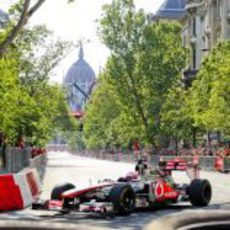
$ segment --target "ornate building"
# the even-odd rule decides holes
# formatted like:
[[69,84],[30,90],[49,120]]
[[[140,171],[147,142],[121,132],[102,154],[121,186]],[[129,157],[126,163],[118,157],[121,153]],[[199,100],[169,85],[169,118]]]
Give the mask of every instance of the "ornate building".
[[66,90],[68,103],[70,108],[70,110],[74,115],[78,117],[82,116],[84,109],[85,104],[91,92],[96,80],[95,73],[91,66],[84,60],[84,54],[82,44],[80,43],[79,55],[79,59],[71,66],[66,75],[63,84]]
[[210,52],[217,42],[222,40],[222,41],[230,38],[230,0],[187,0],[186,9],[187,13],[186,15],[186,19],[184,23],[184,29],[185,27],[187,32],[185,38],[186,42],[184,43],[186,47],[190,48],[190,60],[188,64],[188,68],[185,72],[185,79],[187,82],[187,86],[191,85],[192,78],[193,80],[200,67],[204,56]]
[[8,14],[4,12],[4,11],[0,9],[0,28],[3,27],[8,20],[9,19]]
[[190,57],[187,66],[186,70],[184,70],[184,80],[186,88],[190,86],[192,81],[196,75],[199,70],[204,56],[208,54],[216,44],[218,41],[222,41],[230,38],[230,0],[165,0],[164,2],[153,17],[149,20],[155,22],[161,20],[175,20],[181,23],[182,27],[181,33],[183,46],[190,49]]

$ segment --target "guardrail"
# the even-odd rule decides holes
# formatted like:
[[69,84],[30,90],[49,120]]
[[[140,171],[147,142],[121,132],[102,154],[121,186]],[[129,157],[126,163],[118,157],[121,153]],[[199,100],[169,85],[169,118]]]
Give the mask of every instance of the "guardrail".
[[43,180],[47,163],[47,157],[46,153],[43,153],[38,155],[34,157],[32,157],[31,150],[33,149],[29,148],[24,148],[8,147],[6,150],[6,162],[5,171],[9,173],[16,173],[22,170],[27,167],[34,168],[36,168],[40,177],[41,180]]
[[21,149],[22,148],[16,148],[8,147],[6,150],[6,168],[7,172],[15,173],[18,172],[24,168],[29,166],[30,162],[29,159],[31,159],[31,153],[30,149],[25,148]]
[[[198,163],[201,169],[209,171],[230,172],[230,157],[220,158],[222,157],[216,156],[200,156],[198,159]],[[86,152],[77,152],[79,153],[73,152],[73,153],[81,156],[88,157],[105,160],[120,161],[131,163],[136,162],[137,160],[135,155],[133,154],[124,154],[120,153],[116,154],[105,153],[104,151],[94,152],[84,151]],[[157,167],[159,163],[160,159],[166,161],[171,160],[176,158],[180,158],[183,159],[188,162],[193,162],[195,157],[191,156],[167,156],[151,155],[149,160],[151,164],[155,167]]]
[[30,164],[28,165],[32,168],[36,168],[38,172],[39,176],[42,182],[43,180],[45,175],[47,163],[47,154],[45,153],[40,155],[39,155],[29,160]]

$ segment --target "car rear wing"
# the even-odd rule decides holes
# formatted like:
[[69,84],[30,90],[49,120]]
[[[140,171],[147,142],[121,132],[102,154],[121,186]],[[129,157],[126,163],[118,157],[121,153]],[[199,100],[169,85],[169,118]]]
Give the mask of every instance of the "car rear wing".
[[172,171],[186,171],[187,174],[190,179],[194,179],[197,178],[197,180],[200,176],[199,175],[199,168],[197,164],[193,164],[192,162],[188,162],[185,160],[181,158],[177,158],[173,159],[170,160],[166,161],[165,161],[161,159],[159,162],[159,167],[162,171],[166,172],[170,172],[170,175]]
[[159,166],[162,170],[166,171],[164,170],[170,171],[177,170],[182,171],[186,171],[188,167],[188,163],[185,160],[181,159],[176,159],[178,158],[166,161],[159,161]]

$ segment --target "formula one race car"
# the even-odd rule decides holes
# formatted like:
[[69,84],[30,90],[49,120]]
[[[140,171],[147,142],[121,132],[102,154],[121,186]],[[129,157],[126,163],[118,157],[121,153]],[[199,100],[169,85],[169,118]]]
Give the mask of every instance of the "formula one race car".
[[[135,172],[128,173],[125,177],[120,178],[116,181],[106,180],[94,186],[79,190],[72,184],[68,183],[54,187],[51,193],[51,200],[33,203],[32,209],[60,210],[62,212],[76,211],[101,213],[103,214],[111,212],[120,215],[127,215],[133,212],[137,207],[153,207],[157,205],[176,203],[182,201],[190,201],[193,206],[207,206],[211,200],[212,190],[209,181],[205,179],[191,178],[191,184],[176,184],[171,175],[172,170],[188,170],[189,166],[183,161],[172,160],[169,162],[161,162],[159,168],[155,170],[148,166],[144,161],[140,159],[135,168]],[[193,175],[197,175],[196,171]],[[194,171],[198,170],[197,167]]]

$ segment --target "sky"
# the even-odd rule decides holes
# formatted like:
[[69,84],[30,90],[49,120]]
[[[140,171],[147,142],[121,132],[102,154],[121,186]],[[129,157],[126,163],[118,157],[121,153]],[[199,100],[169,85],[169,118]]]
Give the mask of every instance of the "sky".
[[[55,35],[63,39],[72,41],[75,43],[83,39],[84,56],[85,60],[92,66],[97,75],[101,67],[102,69],[106,62],[109,52],[106,47],[102,44],[97,36],[97,25],[96,20],[100,18],[102,5],[111,2],[111,0],[77,0],[73,3],[67,5],[67,0],[47,0],[44,4],[33,16],[30,21],[31,25],[40,24],[45,24],[47,28],[53,31]],[[51,79],[51,81],[61,83],[68,69],[78,58],[78,50],[77,48],[70,53],[66,57],[53,72]],[[134,0],[136,7],[144,9],[148,13],[155,13],[163,2],[163,0]],[[15,0],[0,0],[0,8],[7,11],[7,6]]]

